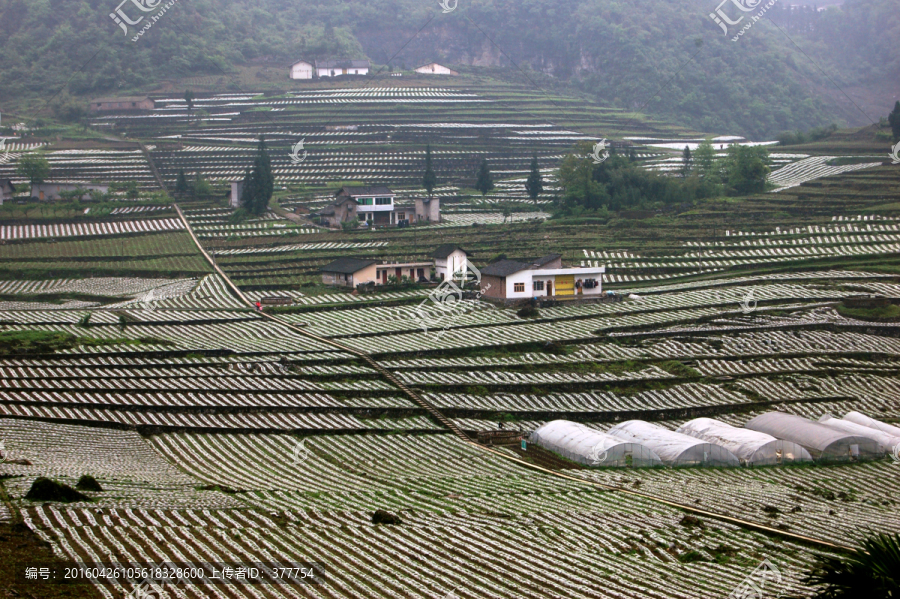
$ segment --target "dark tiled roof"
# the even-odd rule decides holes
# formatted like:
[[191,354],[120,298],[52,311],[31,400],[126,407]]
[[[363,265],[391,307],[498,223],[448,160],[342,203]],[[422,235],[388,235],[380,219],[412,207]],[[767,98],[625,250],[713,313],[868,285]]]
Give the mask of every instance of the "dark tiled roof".
[[339,59],[316,61],[315,64],[316,68],[369,68],[370,64],[368,60]]
[[346,274],[352,274],[369,266],[377,263],[377,260],[368,260],[352,258],[340,258],[320,268],[321,272],[330,272]]
[[453,252],[458,249],[462,251],[468,255],[472,255],[468,251],[455,244],[443,244],[434,250],[432,257],[439,259],[447,258]]
[[532,268],[531,264],[513,260],[501,260],[481,269],[481,274],[490,276],[505,277],[520,271]]
[[562,257],[560,254],[548,254],[548,255],[538,258],[531,260],[524,260],[524,262],[529,262],[536,266],[542,266],[546,264]]
[[335,196],[344,195],[348,195],[352,197],[395,195],[390,188],[383,186],[374,186],[370,187],[358,186],[345,186],[335,193]]
[[540,258],[533,259],[513,260],[501,260],[489,265],[481,270],[482,275],[505,277],[520,271],[528,269],[538,268],[557,259],[561,258],[561,254],[549,254]]

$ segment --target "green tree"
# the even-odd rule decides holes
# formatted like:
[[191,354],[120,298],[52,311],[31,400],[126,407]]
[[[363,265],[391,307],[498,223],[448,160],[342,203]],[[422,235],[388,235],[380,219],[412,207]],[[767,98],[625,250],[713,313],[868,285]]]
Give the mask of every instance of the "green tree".
[[892,535],[881,533],[862,541],[861,546],[855,553],[845,557],[819,556],[812,570],[803,581],[808,586],[816,587],[815,599],[887,599],[900,597],[900,532]]
[[594,164],[587,151],[567,155],[563,160],[559,168],[557,178],[559,184],[563,191],[563,201],[565,206],[569,208],[580,206],[587,209],[598,209],[610,200],[605,186],[594,178]]
[[888,117],[889,124],[891,125],[893,137],[895,142],[900,142],[900,101],[897,101],[892,111]]
[[184,170],[182,167],[179,171],[176,181],[175,188],[175,192],[176,196],[181,197],[185,195],[189,191],[189,187]]
[[45,181],[50,175],[51,170],[48,160],[42,156],[35,154],[28,154],[19,158],[16,170],[17,174],[24,177],[29,180],[32,185],[39,184]]
[[718,181],[718,174],[716,168],[716,154],[709,138],[706,138],[698,147],[693,155],[693,163],[695,172],[702,178],[716,182]]
[[530,167],[530,172],[525,184],[526,191],[531,199],[536,202],[537,198],[543,191],[543,178],[541,173],[536,155],[533,155]]
[[252,170],[247,171],[244,179],[241,197],[241,205],[249,212],[259,215],[265,213],[274,191],[274,177],[271,170],[271,160],[266,147],[265,140],[261,136]]
[[433,190],[437,182],[435,174],[432,167],[432,155],[430,145],[428,145],[426,149],[425,166],[425,171],[423,179],[423,185],[430,197],[432,197]]
[[486,193],[494,189],[494,184],[490,169],[486,158],[482,160],[477,172],[476,177],[475,189],[482,193],[483,198]]
[[195,200],[200,200],[208,198],[212,195],[212,188],[210,183],[205,179],[203,177],[199,170],[197,172],[191,187],[192,195]]
[[730,147],[723,163],[726,182],[732,194],[741,195],[761,192],[765,190],[768,175],[770,171],[769,165],[768,151],[762,146],[751,147],[735,144]]
[[692,169],[693,165],[693,159],[689,147],[686,145],[684,148],[682,155],[682,162],[680,170],[682,178],[685,178],[689,175]]
[[189,112],[193,110],[193,102],[195,98],[194,92],[191,90],[186,90],[185,92],[184,99],[187,103]]

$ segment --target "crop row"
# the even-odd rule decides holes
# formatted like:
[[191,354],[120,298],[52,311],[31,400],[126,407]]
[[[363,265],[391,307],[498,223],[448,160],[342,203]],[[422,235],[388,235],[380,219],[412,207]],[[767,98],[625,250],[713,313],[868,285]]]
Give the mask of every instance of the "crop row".
[[171,231],[183,229],[183,224],[178,218],[132,221],[120,221],[47,225],[8,225],[0,226],[0,240],[16,240],[21,239],[116,235],[145,233],[159,231]]

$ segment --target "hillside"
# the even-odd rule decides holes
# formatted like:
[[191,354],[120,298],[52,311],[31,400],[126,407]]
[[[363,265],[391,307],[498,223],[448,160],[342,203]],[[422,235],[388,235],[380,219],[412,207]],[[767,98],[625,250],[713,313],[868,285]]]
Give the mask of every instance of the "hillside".
[[[136,42],[130,41],[138,29],[130,27],[127,36],[109,16],[111,5],[92,0],[73,6],[57,0],[0,0],[0,48],[2,52],[0,100],[4,111],[39,111],[66,105],[88,96],[150,92],[181,87],[188,78],[211,75],[222,87],[216,91],[245,91],[237,75],[252,62],[277,66],[270,78],[276,83],[291,60],[341,56],[366,57],[384,68],[410,68],[432,60],[491,69],[515,83],[556,91],[566,87],[604,105],[652,114],[698,130],[763,138],[791,129],[804,129],[834,122],[865,126],[887,113],[900,89],[900,50],[890,41],[900,38],[900,23],[892,0],[855,0],[822,12],[775,9],[735,44],[708,18],[714,4],[701,7],[687,0],[660,3],[647,0],[507,3],[490,0],[461,4],[445,15],[437,4],[387,0],[373,4],[346,1],[298,5],[276,0],[241,3],[230,0],[201,0],[176,3]],[[137,18],[139,11],[129,5],[122,9]]]

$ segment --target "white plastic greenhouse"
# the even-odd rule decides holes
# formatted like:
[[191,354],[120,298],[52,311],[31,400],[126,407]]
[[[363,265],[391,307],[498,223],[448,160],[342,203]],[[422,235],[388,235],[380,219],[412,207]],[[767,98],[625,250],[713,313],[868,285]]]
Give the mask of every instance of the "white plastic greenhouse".
[[876,429],[896,437],[900,437],[900,427],[894,426],[874,419],[855,411],[851,411],[844,415],[843,420],[845,420],[871,428]]
[[656,453],[666,466],[740,466],[738,458],[726,448],[690,436],[666,429],[654,424],[638,420],[630,420],[617,425],[609,430],[608,434],[630,442],[644,445]]
[[846,433],[796,415],[777,412],[768,412],[756,417],[745,424],[745,428],[766,433],[780,439],[791,441],[805,447],[816,461],[848,461],[854,459],[873,459],[882,455],[876,442],[870,438]]
[[826,414],[819,419],[819,423],[834,429],[842,431],[849,434],[867,437],[872,439],[878,443],[881,453],[890,453],[895,446],[900,446],[900,437],[896,437],[878,429],[865,426],[849,420],[835,418],[828,414]]
[[724,447],[736,456],[743,465],[754,466],[773,465],[785,463],[811,461],[812,457],[803,447],[790,441],[778,439],[768,434],[744,428],[739,428],[711,418],[697,418],[682,425],[676,432]]
[[561,455],[568,459],[587,466],[648,467],[663,465],[660,457],[650,449],[640,444],[628,442],[588,427],[582,424],[563,420],[556,420],[547,423],[534,431],[529,438],[530,442]]

